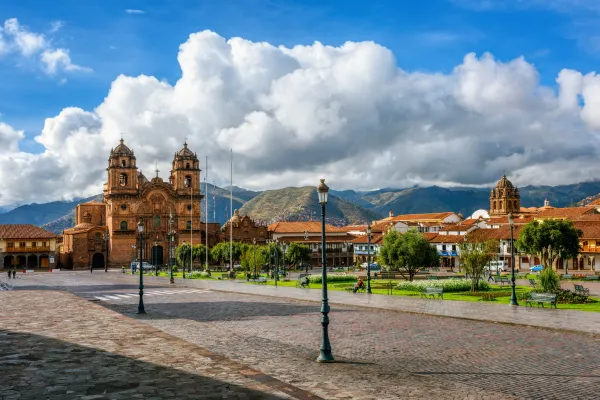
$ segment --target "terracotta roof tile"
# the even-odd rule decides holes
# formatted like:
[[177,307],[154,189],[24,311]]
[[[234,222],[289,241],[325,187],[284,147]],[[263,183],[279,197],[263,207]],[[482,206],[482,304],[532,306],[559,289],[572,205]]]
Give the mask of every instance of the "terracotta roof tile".
[[5,225],[0,225],[0,238],[5,239],[32,239],[55,238],[58,236],[53,233],[33,225],[27,224],[7,224]]
[[427,232],[422,234],[425,238],[426,239],[431,242],[431,241],[439,235],[437,232]]
[[[365,235],[358,237],[352,241],[352,243],[359,244],[366,244],[368,243],[368,239],[366,235]],[[371,244],[379,244],[383,242],[383,235],[371,235]]]
[[464,226],[466,225],[460,224],[451,224],[443,226],[438,230],[440,231],[454,231],[463,232],[469,230],[467,229],[471,229],[472,225]]
[[[302,233],[306,232],[311,233],[321,233],[321,222],[292,222],[283,221],[268,225],[268,231],[278,233]],[[337,233],[345,233],[344,229],[327,224],[326,225],[326,232]]]
[[[504,225],[499,228],[493,229],[477,229],[467,234],[464,241],[471,242],[481,242],[494,239],[499,240],[506,240],[510,239],[510,226]],[[515,241],[518,239],[519,233],[523,225],[514,225],[513,237]]]
[[447,217],[454,214],[453,212],[442,212],[438,213],[432,213],[414,214],[410,214],[398,215],[393,217],[389,217],[383,220],[395,221],[398,222],[408,221],[429,220],[442,220]]
[[[279,239],[281,243],[286,242],[284,243],[289,243],[293,242],[302,244],[303,243],[309,244],[317,243],[321,243],[321,238],[314,235],[311,236],[313,237],[309,236],[305,241],[304,236],[287,236]],[[346,235],[342,236],[327,236],[326,239],[327,243],[352,242],[356,239],[356,236],[350,235]]]
[[580,229],[583,234],[581,239],[600,239],[600,221],[574,221],[573,224],[576,229]]
[[460,243],[464,242],[465,238],[463,235],[437,235],[437,236],[430,240],[429,239],[430,243]]
[[536,219],[543,218],[569,218],[578,217],[585,214],[589,213],[596,208],[592,206],[588,206],[584,207],[580,207],[558,208],[544,210],[538,213],[535,217]]

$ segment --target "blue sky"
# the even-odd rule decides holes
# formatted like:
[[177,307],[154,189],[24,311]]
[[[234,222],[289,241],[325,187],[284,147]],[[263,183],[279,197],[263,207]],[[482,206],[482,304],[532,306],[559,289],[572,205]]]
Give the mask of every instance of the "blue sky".
[[[449,72],[469,52],[491,52],[496,58],[506,61],[522,55],[538,69],[543,84],[554,86],[557,73],[564,67],[586,72],[594,71],[599,59],[600,43],[596,35],[597,1],[591,0],[584,6],[574,0],[531,0],[526,7],[519,1],[497,2],[493,0],[353,1],[280,1],[258,0],[223,1],[148,0],[142,1],[82,1],[4,0],[0,9],[0,22],[13,17],[32,32],[45,33],[55,47],[69,48],[72,62],[93,69],[90,73],[70,74],[64,83],[60,74],[48,76],[16,57],[0,57],[0,120],[26,132],[27,138],[20,146],[26,151],[39,151],[43,148],[30,140],[42,129],[45,118],[56,116],[64,107],[75,106],[90,110],[99,104],[107,94],[111,83],[119,74],[133,75],[148,74],[173,83],[180,73],[176,58],[178,47],[193,32],[210,29],[227,38],[237,36],[250,40],[290,46],[318,41],[331,45],[339,45],[346,41],[372,40],[391,49],[402,69]],[[54,21],[63,21],[63,26],[54,33],[49,33]],[[128,14],[125,9],[142,11]]]

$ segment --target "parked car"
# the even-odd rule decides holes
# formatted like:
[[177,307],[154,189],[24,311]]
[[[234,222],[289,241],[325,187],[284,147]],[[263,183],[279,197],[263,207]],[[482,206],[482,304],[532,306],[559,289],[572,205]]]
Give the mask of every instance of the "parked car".
[[[151,264],[147,262],[143,262],[142,265],[143,270],[145,271],[149,270],[153,270],[155,267]],[[139,261],[135,261],[137,262],[133,262],[130,264],[130,268],[133,269],[135,265],[135,267],[136,271],[139,267]]]
[[485,268],[492,272],[496,272],[498,271],[502,272],[506,272],[509,270],[508,263],[504,261],[491,261],[489,265]]
[[531,272],[539,272],[543,270],[544,269],[543,265],[538,265],[540,264],[536,265],[535,265],[532,267],[530,269]]

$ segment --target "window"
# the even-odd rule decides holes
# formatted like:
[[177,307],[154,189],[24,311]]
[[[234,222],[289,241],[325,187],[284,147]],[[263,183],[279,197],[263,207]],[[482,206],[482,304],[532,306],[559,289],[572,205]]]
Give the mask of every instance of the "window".
[[26,247],[26,243],[24,242],[19,242],[19,247],[24,247],[22,248]]
[[124,160],[122,160],[122,167],[126,167],[126,161]]
[[192,210],[192,205],[187,205],[187,210],[190,211]]
[[456,250],[456,245],[452,245],[452,251],[455,252]]
[[497,204],[495,200],[493,203],[493,209],[496,209],[497,208]]
[[37,247],[37,242],[32,242],[32,247]]
[[186,229],[191,230],[192,228],[192,221],[186,221]]
[[101,233],[97,232],[96,234],[95,232],[95,239],[97,240],[101,240],[102,238]]
[[190,163],[186,163],[186,169],[190,169]]
[[126,204],[122,204],[121,207],[122,210],[126,210],[127,209],[127,205]]
[[14,243],[12,242],[7,242],[7,246],[8,248],[12,248],[14,247]]
[[442,245],[442,251],[444,251],[445,253],[446,249],[446,245]]
[[120,226],[120,230],[124,231],[128,230],[128,226],[126,221],[121,221]]
[[159,228],[160,227],[161,219],[160,221],[160,216],[155,216],[154,219],[154,226],[155,228]]
[[48,245],[47,242],[42,242],[42,246],[45,247],[49,246]]
[[499,203],[499,207],[501,210],[503,206],[503,202],[501,200]]
[[192,179],[191,181],[191,176],[187,175],[186,175],[184,179],[184,183],[185,187],[190,187],[191,185]]
[[119,182],[120,186],[126,186],[127,184],[127,175],[123,173],[119,175]]

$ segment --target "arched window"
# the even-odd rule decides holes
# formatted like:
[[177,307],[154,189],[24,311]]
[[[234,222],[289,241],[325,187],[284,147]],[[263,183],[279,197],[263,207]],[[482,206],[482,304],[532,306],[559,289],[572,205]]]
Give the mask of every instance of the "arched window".
[[187,221],[186,224],[186,229],[191,230],[192,228],[192,221]]
[[519,209],[518,205],[517,200],[514,200],[514,207],[518,212],[518,207]]
[[503,202],[501,200],[499,203],[499,207],[501,210],[503,206]]
[[190,169],[190,163],[186,163],[186,169]]
[[495,210],[497,208],[497,204],[495,200],[493,203],[493,209]]
[[126,186],[127,184],[127,175],[123,173],[119,175],[119,182],[120,186]]
[[88,212],[87,211],[84,215],[83,220],[84,218],[84,223],[91,223],[92,217],[92,215]]
[[160,216],[155,216],[154,219],[154,227],[158,228],[159,226],[160,228]]
[[122,167],[126,167],[126,161],[124,160],[122,160]]
[[184,179],[184,183],[185,187],[190,187],[192,182],[191,176],[187,175],[186,175]]
[[128,230],[127,222],[125,221],[121,221],[120,226],[120,230],[124,231]]

